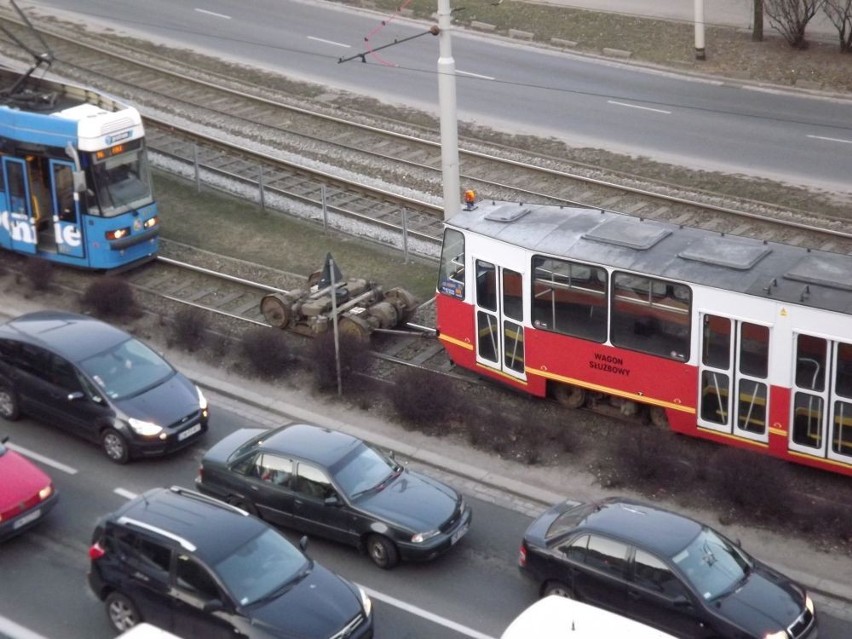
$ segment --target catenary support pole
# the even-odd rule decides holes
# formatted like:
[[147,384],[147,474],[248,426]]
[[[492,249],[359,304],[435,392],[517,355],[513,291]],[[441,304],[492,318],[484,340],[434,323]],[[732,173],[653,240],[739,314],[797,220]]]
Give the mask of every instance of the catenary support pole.
[[444,220],[448,219],[460,212],[461,206],[458,142],[455,63],[452,54],[450,37],[452,14],[449,0],[438,0],[439,54],[438,66],[442,165]]

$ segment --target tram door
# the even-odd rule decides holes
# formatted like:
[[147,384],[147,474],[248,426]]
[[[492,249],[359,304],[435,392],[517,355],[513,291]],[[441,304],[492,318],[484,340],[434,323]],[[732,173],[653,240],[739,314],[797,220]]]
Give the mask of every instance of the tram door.
[[85,248],[82,238],[80,219],[79,203],[75,197],[73,176],[74,164],[67,161],[51,159],[50,164],[50,187],[52,198],[53,233],[58,253],[80,258],[85,257]]
[[33,215],[29,187],[27,179],[27,168],[24,160],[10,157],[2,157],[3,181],[6,188],[6,200],[4,208],[8,211],[8,229],[11,240],[11,248],[17,252],[35,254],[37,249],[36,223]]
[[476,361],[492,368],[496,368],[513,377],[526,380],[524,364],[523,291],[523,278],[521,273],[478,259],[475,261],[476,285],[475,295],[476,323]]
[[795,348],[795,370],[791,401],[791,423],[789,437],[789,445],[792,450],[852,463],[852,345],[805,334],[797,334]]
[[698,421],[701,427],[728,433],[762,442],[768,441],[768,426],[767,422],[769,395],[768,370],[770,327],[714,315],[704,314],[702,318],[701,357],[699,368],[699,414]]

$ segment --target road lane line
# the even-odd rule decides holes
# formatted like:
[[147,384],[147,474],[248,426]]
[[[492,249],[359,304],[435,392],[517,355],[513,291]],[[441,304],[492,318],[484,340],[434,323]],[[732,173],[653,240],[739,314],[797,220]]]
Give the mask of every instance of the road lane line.
[[482,75],[476,73],[463,71],[461,70],[456,70],[456,75],[462,75],[476,78],[481,79],[491,80],[495,80],[495,77],[488,76]]
[[202,13],[210,16],[228,20],[232,19],[231,16],[226,15],[217,13],[199,8],[195,8],[196,12]]
[[326,44],[343,48],[351,48],[351,45],[337,42],[316,37],[311,36],[307,36],[307,39]]
[[848,144],[852,144],[852,140],[849,139],[835,138],[813,135],[807,135],[808,138],[826,141],[844,143]]
[[647,107],[611,100],[606,101],[610,104],[632,108],[641,110],[645,110],[659,113],[664,114],[671,114],[672,112],[670,111],[648,107]]
[[71,475],[77,474],[78,470],[35,452],[27,449],[16,444],[8,443],[5,446],[25,456],[40,462],[51,467]]
[[125,489],[118,487],[113,490],[114,493],[129,500],[134,499],[137,495],[137,494]]
[[20,625],[9,619],[0,615],[0,632],[4,636],[12,637],[10,639],[47,639],[44,636],[32,631],[25,627]]
[[494,637],[485,634],[463,625],[444,618],[428,611],[361,585],[365,592],[372,598],[379,600],[445,627],[474,639],[495,639]]

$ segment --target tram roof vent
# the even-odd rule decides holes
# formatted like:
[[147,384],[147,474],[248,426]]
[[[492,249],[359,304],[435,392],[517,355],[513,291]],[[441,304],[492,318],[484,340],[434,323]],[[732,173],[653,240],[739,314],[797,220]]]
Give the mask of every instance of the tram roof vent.
[[583,239],[640,250],[648,250],[671,234],[671,230],[650,222],[639,223],[633,218],[629,219],[613,218],[605,221],[583,235]]
[[713,237],[698,240],[679,253],[679,257],[686,259],[743,271],[752,269],[759,261],[772,252],[771,248],[761,243],[755,243],[736,238],[722,237]]
[[824,286],[847,291],[852,291],[852,286],[850,265],[852,261],[849,256],[837,254],[822,255],[808,254],[801,259],[797,264],[784,275],[785,279]]
[[493,209],[483,216],[486,220],[506,223],[513,222],[521,218],[530,212],[532,208],[521,205],[513,204],[507,204]]

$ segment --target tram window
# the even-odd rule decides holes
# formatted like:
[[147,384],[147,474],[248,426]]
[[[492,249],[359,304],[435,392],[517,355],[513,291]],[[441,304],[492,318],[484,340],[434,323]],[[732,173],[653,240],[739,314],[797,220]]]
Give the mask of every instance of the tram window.
[[611,317],[610,336],[613,343],[620,346],[680,361],[689,359],[690,345],[691,290],[686,285],[624,273],[616,273],[613,277],[613,294],[611,300]]
[[728,424],[729,406],[728,402],[730,394],[729,389],[730,381],[728,375],[708,370],[703,370],[701,378],[701,416],[704,421],[723,425]]
[[76,215],[74,205],[73,176],[72,170],[70,166],[60,165],[54,167],[54,180],[56,193],[57,209],[60,220],[67,222],[72,222],[76,221]]
[[836,373],[835,392],[841,396],[852,398],[852,344],[842,343],[838,343],[837,348],[837,360]]
[[826,339],[805,335],[797,335],[796,365],[796,385],[800,388],[823,392],[825,388],[825,379],[827,344]]
[[797,444],[817,449],[821,448],[822,443],[824,400],[818,396],[802,392],[796,392],[794,400],[793,428],[792,439]]
[[507,367],[518,372],[524,373],[524,335],[522,326],[514,322],[508,321],[504,321],[503,325],[504,341],[504,362]]
[[844,455],[852,455],[852,402],[835,401],[833,431],[831,443],[832,450],[836,453]]
[[769,327],[743,322],[741,326],[740,353],[740,372],[754,377],[766,378],[768,373],[769,335]]
[[460,299],[464,299],[465,281],[465,275],[464,260],[465,246],[464,235],[460,232],[453,229],[447,229],[444,234],[437,290],[441,293]]
[[498,326],[496,316],[478,310],[477,317],[478,352],[479,356],[492,362],[498,362],[497,352],[498,350]]
[[514,270],[503,269],[502,276],[503,312],[506,317],[520,321],[523,319],[523,286],[522,275]]
[[6,164],[6,168],[9,178],[8,191],[9,203],[11,207],[11,212],[16,213],[26,213],[26,196],[25,175],[21,165],[18,162]]
[[477,259],[476,264],[476,301],[477,305],[488,310],[497,311],[497,299],[496,270],[494,265]]
[[602,268],[555,259],[537,256],[533,258],[532,321],[534,327],[604,343],[607,333],[607,272]]
[[747,379],[740,379],[739,384],[739,390],[737,395],[738,411],[738,426],[743,430],[757,434],[762,434],[766,432],[767,388],[766,384]]
[[710,315],[705,315],[703,319],[703,340],[702,361],[704,365],[727,371],[730,367],[731,319]]

